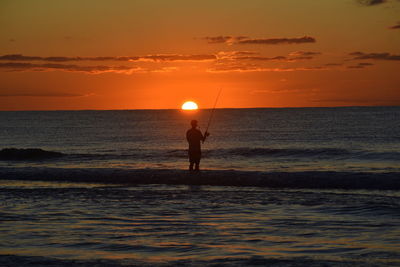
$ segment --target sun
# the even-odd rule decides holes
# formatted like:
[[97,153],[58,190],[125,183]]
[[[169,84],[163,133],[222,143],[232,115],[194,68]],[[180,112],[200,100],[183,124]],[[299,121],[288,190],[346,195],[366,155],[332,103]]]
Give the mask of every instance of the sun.
[[196,110],[198,109],[198,105],[195,102],[191,101],[186,101],[182,106],[181,108],[184,110]]

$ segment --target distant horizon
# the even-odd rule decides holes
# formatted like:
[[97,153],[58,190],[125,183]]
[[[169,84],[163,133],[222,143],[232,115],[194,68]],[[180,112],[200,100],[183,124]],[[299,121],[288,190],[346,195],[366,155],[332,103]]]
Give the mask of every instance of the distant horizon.
[[[350,105],[346,106],[315,106],[293,107],[237,107],[239,108],[231,107],[221,107],[223,108],[216,107],[215,109],[219,110],[230,109],[303,109],[310,108],[308,109],[316,108],[314,109],[321,108],[367,108],[372,107],[370,108],[377,107],[400,107],[400,105]],[[147,111],[170,110],[176,110],[184,112],[191,113],[189,112],[195,113],[197,110],[183,110],[180,108],[150,108],[146,109],[52,109],[44,110],[46,109],[28,110],[0,110],[0,112],[8,112],[31,111],[86,111]],[[199,108],[198,110],[211,110],[214,108]]]

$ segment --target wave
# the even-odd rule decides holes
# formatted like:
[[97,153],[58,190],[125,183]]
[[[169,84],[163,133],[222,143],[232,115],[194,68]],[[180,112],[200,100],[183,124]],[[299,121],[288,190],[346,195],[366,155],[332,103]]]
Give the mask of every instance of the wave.
[[140,258],[125,258],[121,260],[104,258],[80,259],[72,258],[60,258],[44,256],[1,255],[0,256],[0,263],[3,266],[57,266],[61,267],[80,266],[112,266],[116,267],[123,266],[159,266],[163,267],[168,266],[253,266],[357,266],[372,266],[393,266],[397,264],[396,253],[392,255],[390,253],[384,263],[378,259],[372,259],[369,257],[354,260],[345,258],[339,260],[325,259],[316,259],[309,257],[302,256],[284,257],[267,257],[259,256],[237,257],[237,256],[206,259],[193,259],[184,257],[173,260],[167,258],[163,261],[147,261]]
[[248,171],[220,170],[207,170],[199,172],[190,172],[185,170],[163,169],[133,169],[111,168],[59,168],[37,167],[23,167],[19,168],[11,167],[1,167],[0,174],[1,179],[22,180],[69,181],[74,182],[104,183],[117,184],[166,184],[228,186],[246,186],[280,188],[299,188],[322,189],[358,189],[381,190],[400,190],[400,172],[395,172],[382,173],[360,172],[307,171],[301,172],[270,172]]
[[[243,147],[241,148],[236,148],[212,150],[203,149],[203,153],[204,157],[213,158],[224,158],[229,157],[242,158],[291,158],[300,159],[304,158],[323,159],[331,159],[335,160],[342,159],[353,159],[376,160],[389,160],[400,161],[400,152],[384,152],[360,150],[350,150],[338,148],[253,148]],[[187,150],[180,150],[176,149],[165,152],[164,156],[182,158],[187,157]]]
[[[400,161],[400,152],[386,152],[359,150],[350,150],[338,148],[257,148],[239,147],[241,148],[217,149],[203,149],[203,156],[209,158],[217,158],[217,159],[229,157],[240,158],[289,158],[300,159],[305,158],[338,160],[343,159],[380,160],[389,160]],[[144,149],[131,150],[129,153],[121,153],[117,151],[108,151],[108,153],[85,153],[69,154],[53,151],[49,151],[38,148],[21,149],[13,148],[0,149],[0,160],[44,160],[61,158],[65,160],[108,160],[141,159],[154,159],[187,158],[187,149],[158,150]]]
[[276,156],[280,157],[291,156],[301,156],[305,157],[314,156],[319,156],[323,155],[328,156],[340,156],[352,154],[349,150],[334,148],[321,148],[311,149],[285,148],[281,149],[267,148],[234,148],[232,149],[221,150],[222,154],[226,154],[242,156],[248,157],[266,156]]
[[49,151],[44,150],[37,148],[20,149],[14,148],[5,148],[1,150],[0,151],[0,160],[35,160],[52,159],[62,157],[66,154],[64,154],[59,152]]

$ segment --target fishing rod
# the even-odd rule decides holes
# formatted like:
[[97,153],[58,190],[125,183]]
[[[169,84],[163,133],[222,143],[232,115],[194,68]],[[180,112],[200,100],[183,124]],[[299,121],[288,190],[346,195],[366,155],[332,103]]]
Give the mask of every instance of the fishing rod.
[[222,90],[222,88],[220,88],[220,89],[217,96],[212,110],[210,116],[207,126],[205,133],[205,137],[203,141],[203,144],[207,136],[208,130],[212,120],[216,106]]

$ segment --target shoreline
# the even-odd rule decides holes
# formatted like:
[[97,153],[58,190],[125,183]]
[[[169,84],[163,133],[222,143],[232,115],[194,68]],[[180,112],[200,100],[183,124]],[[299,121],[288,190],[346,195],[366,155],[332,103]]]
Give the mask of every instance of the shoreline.
[[61,181],[93,183],[120,184],[156,184],[179,185],[198,185],[221,186],[243,186],[277,188],[331,189],[356,189],[379,190],[400,190],[400,173],[396,172],[379,173],[361,172],[308,171],[300,172],[270,172],[248,171],[222,170],[203,170],[197,173],[179,169],[129,169],[107,168],[64,168],[30,167],[17,168],[9,167],[0,167],[0,180],[24,180],[61,182]]

